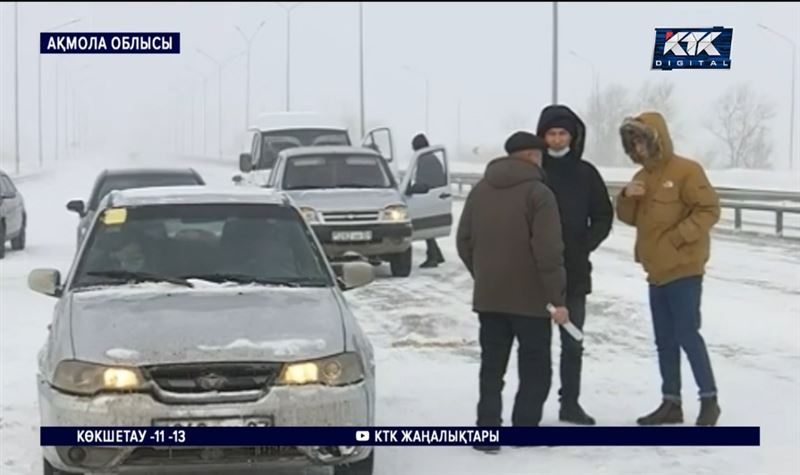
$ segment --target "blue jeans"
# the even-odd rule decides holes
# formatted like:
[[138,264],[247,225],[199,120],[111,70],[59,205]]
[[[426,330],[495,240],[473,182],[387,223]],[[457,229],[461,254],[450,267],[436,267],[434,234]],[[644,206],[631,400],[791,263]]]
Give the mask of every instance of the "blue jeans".
[[662,286],[649,285],[649,297],[662,382],[662,392],[664,400],[681,401],[681,348],[685,352],[690,363],[701,398],[716,396],[717,390],[710,360],[704,340],[700,334],[701,318],[700,312],[702,288],[702,275],[680,279]]

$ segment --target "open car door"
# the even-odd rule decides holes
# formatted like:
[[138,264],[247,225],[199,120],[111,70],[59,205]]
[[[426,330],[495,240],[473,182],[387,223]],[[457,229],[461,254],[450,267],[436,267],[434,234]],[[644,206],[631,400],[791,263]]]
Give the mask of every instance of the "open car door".
[[400,190],[406,200],[413,227],[413,240],[422,240],[446,237],[451,234],[453,220],[452,213],[452,195],[449,172],[449,165],[447,155],[444,146],[433,146],[416,151],[401,182]]
[[396,161],[394,155],[394,150],[391,130],[387,127],[378,127],[370,130],[363,139],[362,143],[362,147],[369,148],[379,153],[388,164],[395,178],[398,178],[398,171]]

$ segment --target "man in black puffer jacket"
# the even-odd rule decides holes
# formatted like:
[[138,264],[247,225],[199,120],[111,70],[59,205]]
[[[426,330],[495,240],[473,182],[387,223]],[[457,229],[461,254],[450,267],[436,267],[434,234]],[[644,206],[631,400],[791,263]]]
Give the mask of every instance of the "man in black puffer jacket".
[[[581,159],[585,142],[585,125],[573,111],[562,105],[550,105],[541,112],[536,133],[547,142],[548,148],[543,157],[543,166],[546,176],[546,182],[556,196],[562,223],[562,234],[564,245],[564,260],[567,276],[567,306],[571,321],[582,329],[585,319],[586,295],[592,292],[590,255],[610,234],[614,213],[608,191],[600,174],[592,164]],[[583,348],[582,343],[575,340],[561,327],[561,340],[562,346],[560,362],[561,388],[559,392],[561,404],[559,420],[584,425],[595,425],[594,419],[586,414],[578,402],[580,387]]]

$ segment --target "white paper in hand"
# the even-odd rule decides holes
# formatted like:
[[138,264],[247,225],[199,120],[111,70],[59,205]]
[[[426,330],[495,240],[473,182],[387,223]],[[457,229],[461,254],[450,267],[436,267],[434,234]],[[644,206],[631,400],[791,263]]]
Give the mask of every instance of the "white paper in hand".
[[[583,341],[583,335],[580,329],[579,329],[573,324],[569,321],[562,325],[565,330],[577,341]],[[556,307],[551,304],[547,304],[547,309],[552,315],[556,311]]]

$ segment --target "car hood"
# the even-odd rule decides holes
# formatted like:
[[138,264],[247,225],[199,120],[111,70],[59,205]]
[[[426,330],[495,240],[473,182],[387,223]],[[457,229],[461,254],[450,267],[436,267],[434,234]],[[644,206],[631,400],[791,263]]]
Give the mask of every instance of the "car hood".
[[344,351],[343,316],[334,291],[329,288],[275,288],[259,286],[222,287],[216,290],[184,289],[165,284],[141,284],[136,286],[77,292],[71,296],[71,330],[75,359],[108,364],[131,364],[140,365],[174,363],[236,361],[296,361],[330,356]]
[[302,207],[307,206],[323,212],[330,211],[371,211],[380,210],[390,205],[404,204],[404,200],[395,188],[387,189],[337,189],[290,191],[285,192],[297,205]]

